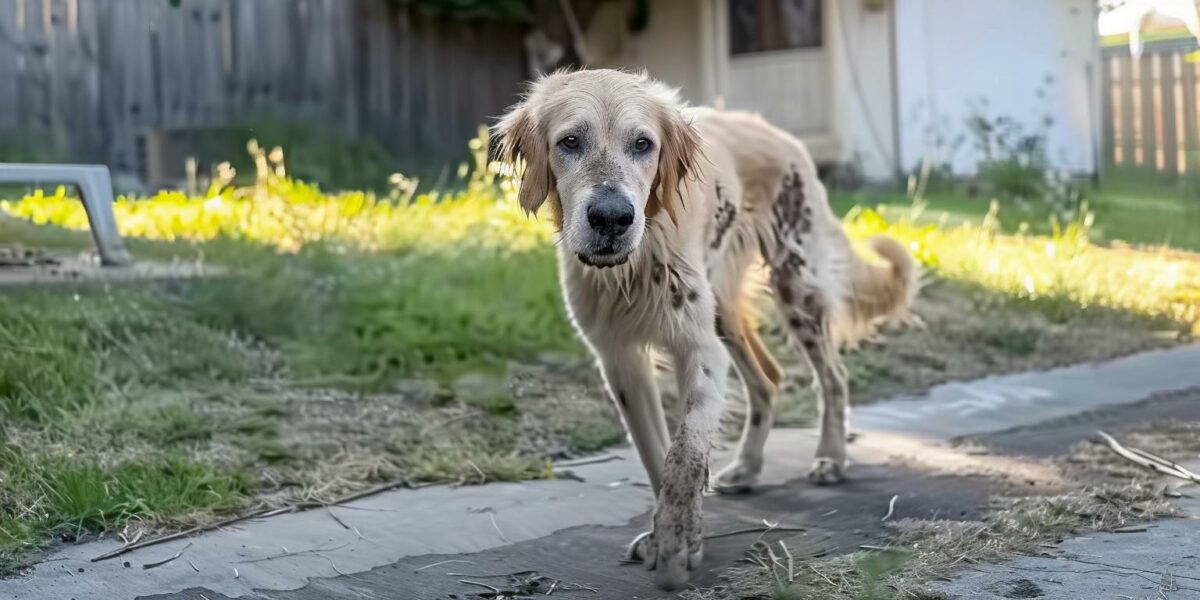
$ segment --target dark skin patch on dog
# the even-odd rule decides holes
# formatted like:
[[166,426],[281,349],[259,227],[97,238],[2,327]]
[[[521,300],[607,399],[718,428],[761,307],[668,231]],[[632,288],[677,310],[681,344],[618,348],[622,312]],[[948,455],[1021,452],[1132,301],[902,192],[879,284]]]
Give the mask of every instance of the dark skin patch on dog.
[[687,300],[690,302],[696,302],[699,298],[699,294],[695,290],[691,290],[687,295]]
[[715,216],[715,225],[714,236],[710,247],[714,250],[719,249],[724,238],[735,218],[737,209],[725,196],[723,187],[718,183],[715,189],[717,197],[717,206]]
[[752,427],[756,427],[756,428],[761,426],[762,416],[760,413],[754,412],[756,413],[752,413],[750,421]]
[[725,338],[726,336],[721,316],[717,314],[714,319],[714,326],[715,332],[718,337]]
[[622,392],[618,394],[618,401],[621,407],[626,408],[628,407],[628,403],[625,394]]
[[791,288],[785,285],[780,285],[778,291],[781,301],[786,304],[791,304],[793,298]]

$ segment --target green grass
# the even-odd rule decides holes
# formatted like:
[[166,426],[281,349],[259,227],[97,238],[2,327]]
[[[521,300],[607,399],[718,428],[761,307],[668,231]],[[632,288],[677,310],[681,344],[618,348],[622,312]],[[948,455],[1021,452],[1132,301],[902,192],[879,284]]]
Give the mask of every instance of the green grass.
[[[1099,242],[1123,242],[1131,244],[1155,246],[1164,245],[1183,250],[1200,251],[1200,195],[1191,196],[1178,185],[1127,176],[1117,176],[1094,189],[1084,188],[1089,210],[1095,215],[1095,225],[1092,230],[1093,239]],[[971,196],[961,191],[940,191],[926,197],[926,208],[918,221],[948,226],[981,222],[990,209],[991,199],[983,196]],[[830,198],[836,209],[844,213],[855,206],[880,207],[883,215],[891,219],[911,211],[912,200],[900,193],[883,192],[845,193],[834,192]],[[1017,233],[1024,229],[1033,233],[1046,234],[1051,232],[1049,211],[1036,205],[1001,204],[998,214],[1000,228],[1007,233]]]
[[233,509],[241,506],[254,486],[254,478],[243,472],[223,471],[178,455],[146,456],[109,465],[99,463],[93,457],[47,452],[31,455],[24,449],[0,447],[0,471],[4,476],[3,497],[8,507],[20,507],[21,513],[0,515],[0,541],[8,542],[0,546],[6,550],[35,543],[38,537],[51,533],[78,534],[83,531],[111,529],[133,517],[159,518]]
[[[328,500],[382,480],[467,482],[512,481],[548,476],[546,459],[595,450],[622,440],[619,422],[593,382],[589,397],[555,410],[555,423],[506,388],[509,362],[536,362],[543,353],[580,357],[580,350],[565,317],[558,292],[552,248],[489,229],[508,225],[489,221],[492,211],[509,210],[492,200],[457,233],[444,233],[454,243],[432,244],[419,231],[440,218],[455,223],[449,202],[437,209],[412,208],[426,216],[388,234],[389,248],[359,249],[335,242],[311,243],[295,254],[227,236],[198,241],[129,240],[142,257],[196,259],[236,269],[236,276],[125,287],[83,284],[64,289],[10,292],[0,296],[0,438],[9,448],[0,458],[0,570],[21,560],[54,535],[119,530],[132,517],[149,530],[182,526],[246,507],[257,496],[282,504],[315,495]],[[74,251],[90,243],[79,233],[0,220],[8,241]],[[456,392],[453,385],[463,374],[492,373],[505,387],[483,396]],[[435,398],[391,391],[398,381],[434,381]]]

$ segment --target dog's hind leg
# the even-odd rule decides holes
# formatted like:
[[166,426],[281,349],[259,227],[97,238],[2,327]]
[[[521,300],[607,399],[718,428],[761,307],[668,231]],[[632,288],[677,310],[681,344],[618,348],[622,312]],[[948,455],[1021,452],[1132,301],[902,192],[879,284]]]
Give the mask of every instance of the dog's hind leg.
[[[815,270],[829,265],[809,265],[810,254],[820,249],[805,247],[813,241],[813,210],[807,202],[806,193],[823,194],[820,182],[814,177],[802,177],[798,171],[785,176],[772,210],[772,230],[775,245],[766,249],[776,301],[793,339],[809,362],[818,394],[820,411],[820,438],[815,462],[808,476],[821,484],[837,483],[843,480],[846,462],[846,442],[849,403],[847,374],[830,329],[836,290],[825,289]],[[806,190],[806,183],[814,189]]]
[[731,308],[720,307],[717,330],[731,356],[746,387],[747,397],[747,414],[734,460],[717,474],[714,480],[714,488],[721,493],[736,493],[746,491],[755,483],[763,465],[763,449],[773,423],[773,407],[781,374],[778,366],[766,351],[752,323]]
[[[802,349],[814,375],[814,385],[819,399],[820,415],[820,436],[815,461],[808,477],[821,484],[839,483],[843,478],[846,464],[846,440],[848,424],[848,384],[846,371],[830,332],[828,312],[815,288],[791,287],[793,296],[803,298],[801,305],[780,302],[780,307],[787,321],[789,332]],[[791,282],[781,282],[779,286],[793,286]]]

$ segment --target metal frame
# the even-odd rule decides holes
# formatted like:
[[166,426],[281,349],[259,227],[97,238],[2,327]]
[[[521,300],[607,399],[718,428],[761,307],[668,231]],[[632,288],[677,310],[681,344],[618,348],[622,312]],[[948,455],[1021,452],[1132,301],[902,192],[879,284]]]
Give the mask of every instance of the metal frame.
[[89,220],[90,227],[100,258],[101,264],[105,266],[126,266],[133,262],[118,232],[113,211],[113,200],[111,176],[108,167],[96,165],[35,164],[0,163],[0,183],[54,183],[75,185],[78,189]]

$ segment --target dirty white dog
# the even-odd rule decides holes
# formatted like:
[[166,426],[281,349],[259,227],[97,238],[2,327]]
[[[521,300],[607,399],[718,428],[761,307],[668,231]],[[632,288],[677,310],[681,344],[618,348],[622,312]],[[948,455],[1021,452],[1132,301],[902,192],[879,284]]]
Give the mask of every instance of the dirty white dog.
[[[657,495],[652,531],[636,539],[630,552],[655,570],[658,585],[671,590],[684,584],[702,556],[701,496],[708,480],[709,445],[719,420],[731,358],[747,388],[749,405],[736,459],[714,478],[719,490],[740,490],[752,486],[763,465],[763,450],[782,373],[758,337],[748,309],[750,271],[760,259],[767,265],[771,290],[792,338],[808,359],[821,399],[820,442],[810,476],[823,485],[840,481],[845,470],[848,399],[846,374],[836,346],[876,320],[905,313],[915,289],[915,265],[904,249],[891,238],[874,238],[870,245],[887,263],[881,267],[859,259],[831,209],[811,158],[800,141],[752,114],[682,106],[675,91],[645,75],[609,70],[587,70],[547,75],[495,126],[503,159],[525,165],[519,196],[523,209],[531,213],[548,204],[558,229],[560,277],[569,314],[598,361]],[[668,431],[652,370],[651,347],[672,357],[683,409],[676,432]]]

